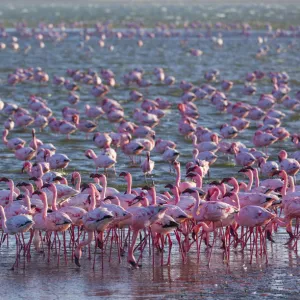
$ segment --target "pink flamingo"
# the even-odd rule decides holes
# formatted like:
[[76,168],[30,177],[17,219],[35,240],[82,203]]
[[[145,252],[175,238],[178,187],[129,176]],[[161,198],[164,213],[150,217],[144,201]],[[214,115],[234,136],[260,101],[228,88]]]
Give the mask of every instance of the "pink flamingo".
[[287,152],[285,150],[281,150],[278,155],[278,157],[280,164],[280,168],[281,170],[285,170],[288,174],[294,176],[298,173],[300,169],[300,165],[298,161],[292,158],[288,158]]
[[96,145],[96,146],[100,148],[109,147],[112,142],[112,139],[108,133],[104,133],[96,132],[93,137],[93,140]]
[[153,160],[150,159],[150,152],[148,151],[146,152],[146,156],[145,160],[141,163],[141,168],[145,176],[145,181],[147,175],[151,175],[152,171],[153,171],[154,167],[155,164]]
[[87,120],[80,120],[79,115],[75,114],[74,116],[73,114],[73,120],[75,125],[78,130],[83,132],[86,133],[86,140],[88,137],[88,133],[90,133],[95,130],[97,126],[94,122]]
[[115,163],[116,165],[116,160],[105,154],[101,154],[97,156],[93,150],[91,149],[89,149],[85,151],[85,156],[90,159],[93,159],[94,162],[96,167],[96,173],[99,167],[100,168],[104,168],[105,173],[106,171],[107,170],[105,169],[114,167]]
[[140,230],[145,229],[149,226],[163,217],[165,212],[167,208],[162,206],[150,206],[146,207],[141,207],[136,209],[134,214],[132,216],[132,222],[131,227],[133,231],[132,239],[131,240],[131,244],[128,250],[128,255],[127,259],[130,264],[135,268],[139,267],[136,260],[134,256],[134,250],[136,241]]
[[32,148],[30,147],[26,147],[23,145],[19,144],[15,149],[15,157],[19,160],[25,161],[30,160],[36,155],[36,151]]
[[47,163],[48,161],[51,170],[52,169],[63,169],[67,167],[71,160],[69,159],[67,155],[60,153],[58,153],[52,154],[50,150],[48,149],[46,149],[42,151],[44,151],[44,156]]
[[[91,191],[91,201],[90,206],[88,212],[84,215],[82,219],[84,228],[88,233],[88,239],[83,241],[79,243],[74,253],[75,263],[80,268],[80,259],[82,255],[82,248],[87,245],[91,243],[94,237],[94,230],[100,232],[99,235],[101,235],[105,229],[113,220],[113,214],[105,208],[100,207],[96,208],[96,203],[95,190],[96,190],[93,184],[89,184]],[[95,265],[95,257],[94,262],[93,269]]]
[[64,134],[68,135],[67,136],[67,139],[70,139],[70,134],[74,133],[77,129],[77,127],[71,123],[64,120],[60,122],[59,121],[58,129],[59,133]]
[[23,215],[18,215],[10,217],[7,220],[6,216],[5,211],[1,205],[0,206],[0,212],[2,225],[2,229],[5,234],[14,235],[15,235],[16,241],[16,259],[12,269],[13,270],[15,266],[18,266],[19,256],[21,250],[20,248],[20,244],[22,244],[19,234],[22,233],[26,232],[34,225],[34,221],[29,216]]
[[17,138],[13,138],[9,140],[7,140],[7,137],[9,132],[6,128],[3,132],[2,139],[3,142],[9,149],[14,150],[20,146],[24,146],[26,143],[23,139]]
[[238,148],[236,143],[232,143],[231,148],[234,153],[235,157],[236,164],[239,165],[246,166],[250,166],[254,164],[256,160],[256,159],[251,153],[247,152],[241,152]]

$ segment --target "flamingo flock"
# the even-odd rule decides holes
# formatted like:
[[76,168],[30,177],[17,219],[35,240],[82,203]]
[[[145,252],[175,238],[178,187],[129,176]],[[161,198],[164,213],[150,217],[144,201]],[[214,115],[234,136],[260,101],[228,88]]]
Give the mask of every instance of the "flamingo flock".
[[[16,254],[13,269],[31,261],[34,256],[43,256],[48,263],[55,258],[59,266],[62,256],[65,264],[74,264],[78,269],[91,258],[95,269],[97,257],[101,257],[103,269],[104,260],[121,262],[126,260],[132,268],[140,268],[145,256],[152,257],[153,265],[171,265],[174,252],[178,251],[184,264],[191,253],[196,252],[198,261],[206,260],[209,266],[213,255],[223,254],[223,263],[229,265],[236,251],[249,252],[249,262],[260,261],[267,263],[271,244],[276,242],[276,233],[285,229],[287,238],[286,245],[290,251],[298,251],[300,207],[300,188],[295,177],[300,169],[299,132],[289,132],[283,125],[290,115],[296,115],[300,106],[300,92],[291,88],[289,74],[285,71],[251,70],[239,79],[244,84],[242,90],[235,91],[236,80],[226,77],[217,69],[207,69],[198,82],[191,82],[183,77],[177,79],[167,67],[155,67],[152,71],[135,66],[122,73],[116,68],[65,69],[63,74],[48,74],[47,70],[38,66],[18,68],[7,75],[7,85],[16,93],[22,85],[33,89],[37,86],[64,95],[59,104],[63,106],[58,115],[56,105],[42,93],[23,94],[25,102],[0,100],[2,135],[2,146],[22,175],[23,180],[16,180],[2,168],[0,182],[9,188],[0,190],[1,247],[10,246],[9,235],[14,235]],[[98,47],[114,51],[113,43],[115,39],[139,39],[133,47],[142,48],[147,40],[157,38],[168,39],[182,37],[180,48],[194,58],[206,56],[202,49],[188,48],[189,31],[182,33],[171,27],[160,25],[154,32],[133,30],[119,32],[106,25],[99,24],[91,31],[84,29],[75,37],[79,40],[78,49],[92,58],[94,49],[89,45],[89,40],[97,40]],[[6,43],[1,43],[1,51],[12,51],[11,55],[30,55],[31,46],[21,47],[24,38],[43,49],[49,44],[67,43],[73,35],[67,33],[62,23],[56,30],[48,24],[41,23],[37,32],[23,24],[17,24],[14,34],[8,33],[4,27],[0,28],[1,37],[10,47],[6,50]],[[273,44],[260,37],[260,48],[253,59],[260,60],[273,50]],[[269,28],[265,36],[274,39],[299,35],[296,29],[289,32]],[[245,40],[251,33],[251,27],[246,24],[233,27],[223,25],[218,30],[241,30]],[[225,160],[231,167],[226,178],[215,173],[215,166]],[[59,151],[74,146],[68,142],[78,139],[84,142],[72,150],[74,159]],[[211,38],[214,47],[220,50],[228,41],[220,36]],[[213,112],[213,128],[205,127],[205,108]],[[75,161],[79,157],[85,161],[87,172],[81,172]],[[160,86],[166,91],[162,96],[152,91],[152,86]],[[115,98],[114,94],[121,86],[125,91],[121,99]],[[170,93],[176,93],[176,101],[167,100]],[[205,248],[209,256],[200,258]],[[247,144],[237,140],[246,136]],[[196,21],[191,28],[201,28]],[[88,101],[81,98],[88,93]],[[277,54],[283,50],[277,46]],[[23,139],[17,136],[21,131]],[[125,179],[126,189],[122,188]],[[158,168],[161,175],[156,175]]]

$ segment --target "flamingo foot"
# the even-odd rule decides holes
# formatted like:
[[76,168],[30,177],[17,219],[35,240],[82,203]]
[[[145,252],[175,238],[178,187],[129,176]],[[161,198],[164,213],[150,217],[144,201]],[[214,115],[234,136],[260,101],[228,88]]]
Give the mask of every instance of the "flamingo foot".
[[292,232],[287,231],[287,233],[288,233],[290,238],[289,239],[284,245],[288,245],[292,242],[295,237]]
[[125,250],[122,248],[120,248],[120,256],[122,256],[122,258],[125,254]]
[[275,243],[274,239],[272,237],[271,231],[267,231],[266,234],[267,239],[273,243]]
[[129,261],[128,261],[131,266],[136,269],[137,269],[143,265],[140,264],[136,264],[138,263],[132,260],[131,260]]
[[196,240],[196,233],[194,232],[192,232],[192,238],[195,242]]
[[291,238],[283,245],[290,245],[293,240],[293,238]]
[[103,248],[103,244],[104,245],[103,241],[98,240],[97,243],[98,249],[99,247],[102,251]]
[[74,256],[75,264],[79,267],[81,267],[81,265],[78,257],[76,255]]

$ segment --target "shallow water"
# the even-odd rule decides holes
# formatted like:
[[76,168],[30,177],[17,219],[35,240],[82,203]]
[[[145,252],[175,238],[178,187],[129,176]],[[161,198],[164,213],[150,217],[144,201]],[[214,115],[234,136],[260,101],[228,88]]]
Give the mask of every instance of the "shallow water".
[[[33,254],[31,262],[26,264],[26,268],[21,267],[14,271],[9,270],[13,261],[13,247],[2,246],[1,253],[2,257],[0,271],[2,291],[1,299],[19,298],[24,299],[81,299],[85,298],[94,299],[101,297],[105,299],[111,297],[115,299],[125,298],[130,299],[187,299],[232,299],[233,297],[249,299],[268,299],[281,298],[297,299],[299,291],[299,257],[294,253],[289,251],[283,244],[286,240],[286,235],[281,232],[276,234],[276,243],[268,247],[269,264],[265,265],[265,259],[258,258],[254,260],[252,265],[249,264],[249,249],[242,253],[237,251],[231,253],[231,259],[229,267],[222,261],[222,250],[214,248],[210,269],[207,265],[207,251],[202,247],[199,263],[193,246],[185,264],[181,263],[176,245],[172,251],[172,262],[171,267],[165,266],[161,267],[159,254],[155,253],[155,266],[152,268],[152,258],[144,257],[142,261],[142,267],[135,270],[128,266],[124,257],[120,265],[115,258],[108,264],[108,253],[104,258],[104,268],[101,267],[101,256],[98,250],[96,262],[96,269],[92,271],[92,260],[88,260],[86,252],[83,256],[80,269],[69,260],[67,265],[62,261],[59,268],[56,263],[56,257],[52,256],[50,265],[42,254]],[[112,257],[117,257],[115,252]]]
[[[203,78],[204,72],[214,68],[220,70],[220,77],[212,85],[219,88],[222,79],[234,80],[234,87],[227,95],[232,102],[241,101],[255,104],[260,94],[271,91],[272,87],[268,78],[256,82],[257,92],[254,96],[242,95],[245,73],[259,69],[267,73],[271,71],[286,71],[290,76],[291,95],[300,90],[299,39],[292,37],[267,40],[271,50],[268,56],[259,60],[254,57],[258,47],[257,38],[268,34],[259,28],[248,39],[237,32],[222,32],[224,43],[223,48],[215,48],[210,38],[197,38],[192,31],[189,35],[179,28],[180,38],[167,38],[144,39],[144,47],[138,48],[135,39],[107,39],[106,46],[114,45],[114,50],[98,47],[97,38],[93,37],[86,45],[92,47],[94,51],[88,54],[77,46],[83,38],[76,31],[61,43],[56,44],[45,40],[46,47],[40,50],[35,42],[20,38],[21,49],[30,42],[33,49],[26,55],[21,51],[15,53],[8,49],[0,53],[1,98],[5,101],[19,104],[26,108],[29,95],[36,94],[47,100],[56,117],[61,117],[60,111],[66,104],[67,93],[63,88],[29,82],[12,87],[6,84],[7,75],[18,67],[42,67],[52,79],[53,75],[64,76],[67,68],[86,70],[90,68],[98,71],[102,68],[110,68],[116,75],[117,85],[107,96],[117,100],[124,106],[127,120],[132,120],[132,110],[139,104],[128,102],[130,89],[123,85],[122,76],[134,67],[142,67],[145,71],[145,78],[153,80],[154,85],[141,91],[149,98],[163,97],[172,102],[173,106],[155,129],[157,138],[171,138],[177,143],[182,165],[191,160],[191,143],[177,133],[178,112],[175,105],[180,102],[181,91],[178,86],[168,87],[156,83],[152,72],[155,67],[163,67],[167,75],[176,76],[177,82],[185,80],[199,86],[205,82]],[[48,265],[42,255],[33,253],[30,264],[15,271],[8,270],[14,261],[13,239],[8,249],[4,244],[0,251],[1,299],[23,298],[50,299],[116,298],[156,298],[227,299],[235,297],[255,298],[298,298],[300,269],[298,256],[283,245],[288,238],[283,230],[275,235],[276,244],[268,245],[269,264],[255,259],[253,264],[249,266],[249,251],[232,253],[229,268],[223,263],[221,251],[216,248],[212,256],[211,268],[207,268],[207,258],[203,247],[199,264],[194,247],[189,254],[186,263],[182,263],[176,243],[172,250],[172,267],[160,267],[159,258],[156,253],[156,266],[152,268],[152,258],[145,255],[142,268],[133,271],[123,257],[121,265],[116,261],[117,254],[113,253],[113,262],[108,263],[107,252],[104,259],[104,271],[101,270],[101,260],[98,254],[96,271],[92,271],[92,263],[84,254],[80,270],[70,260],[67,266],[63,262],[57,267],[54,255]],[[2,7],[4,23],[10,24],[21,16],[35,25],[40,18],[55,22],[65,17],[69,21],[90,19],[91,24],[98,16],[102,21],[108,14],[111,21],[123,30],[121,20],[133,20],[137,15],[150,27],[158,20],[166,21],[176,19],[180,22],[186,19],[195,20],[198,10],[180,5],[164,9],[160,6],[143,7],[131,4],[124,10],[112,6],[102,7],[90,6],[83,9],[57,6],[49,7],[28,7],[26,12],[7,6]],[[288,21],[294,25],[294,20],[299,20],[299,7],[254,5],[248,15],[249,6],[229,6],[225,18],[215,16],[224,12],[224,8],[219,6],[208,7],[198,6],[205,21],[234,21],[232,15],[244,16],[246,21],[254,20],[282,24]],[[47,129],[37,135],[41,140],[51,142],[58,148],[57,152],[66,153],[72,160],[66,172],[69,180],[71,171],[76,170],[82,172],[85,182],[94,170],[94,164],[83,155],[88,147],[98,151],[91,140],[86,141],[81,133],[72,134],[70,141],[52,133]],[[200,113],[198,124],[218,131],[221,124],[230,121],[231,116],[217,112],[208,100],[196,100]],[[1,174],[18,181],[28,179],[27,175],[21,174],[22,163],[15,160],[14,155],[0,144]],[[220,154],[218,161],[211,167],[211,180],[236,175],[240,168],[235,166],[232,159]],[[168,172],[169,168],[159,155],[153,153],[152,159],[156,162],[153,178],[159,190],[167,183],[174,181],[175,175]],[[127,158],[119,151],[118,156],[117,173],[130,169],[135,187],[145,184],[139,166],[130,166]],[[287,110],[281,104],[276,107],[287,114],[282,123],[291,132],[297,132],[300,124],[299,114]],[[81,101],[77,107],[81,112],[86,103],[97,103],[90,93],[91,86],[80,84]],[[272,159],[276,159],[279,149],[285,148],[290,153],[296,150],[290,140],[277,143],[269,150]],[[237,139],[251,147],[251,138],[256,128],[256,123],[252,121],[251,128],[239,134]],[[25,130],[15,129],[9,137],[18,136],[28,141],[31,137],[31,128]],[[116,126],[100,118],[97,131],[114,131]],[[110,174],[108,184],[125,190],[125,184],[123,180]],[[204,54],[199,57],[192,57],[187,50],[191,48],[201,49]],[[282,45],[282,53],[276,53],[276,44]],[[179,46],[182,39],[187,39],[187,46]],[[1,128],[7,117],[2,115],[0,119]],[[220,32],[214,29],[211,34],[216,37]],[[295,42],[295,47],[288,48],[289,42]]]

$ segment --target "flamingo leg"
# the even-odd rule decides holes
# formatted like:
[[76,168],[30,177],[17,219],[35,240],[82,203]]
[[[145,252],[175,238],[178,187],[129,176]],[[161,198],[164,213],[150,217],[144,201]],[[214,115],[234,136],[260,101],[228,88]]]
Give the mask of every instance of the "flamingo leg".
[[135,268],[139,267],[138,266],[135,258],[133,253],[134,251],[135,244],[139,233],[139,230],[134,230],[133,232],[131,244],[128,250],[128,259],[127,257],[128,263],[129,263]]

